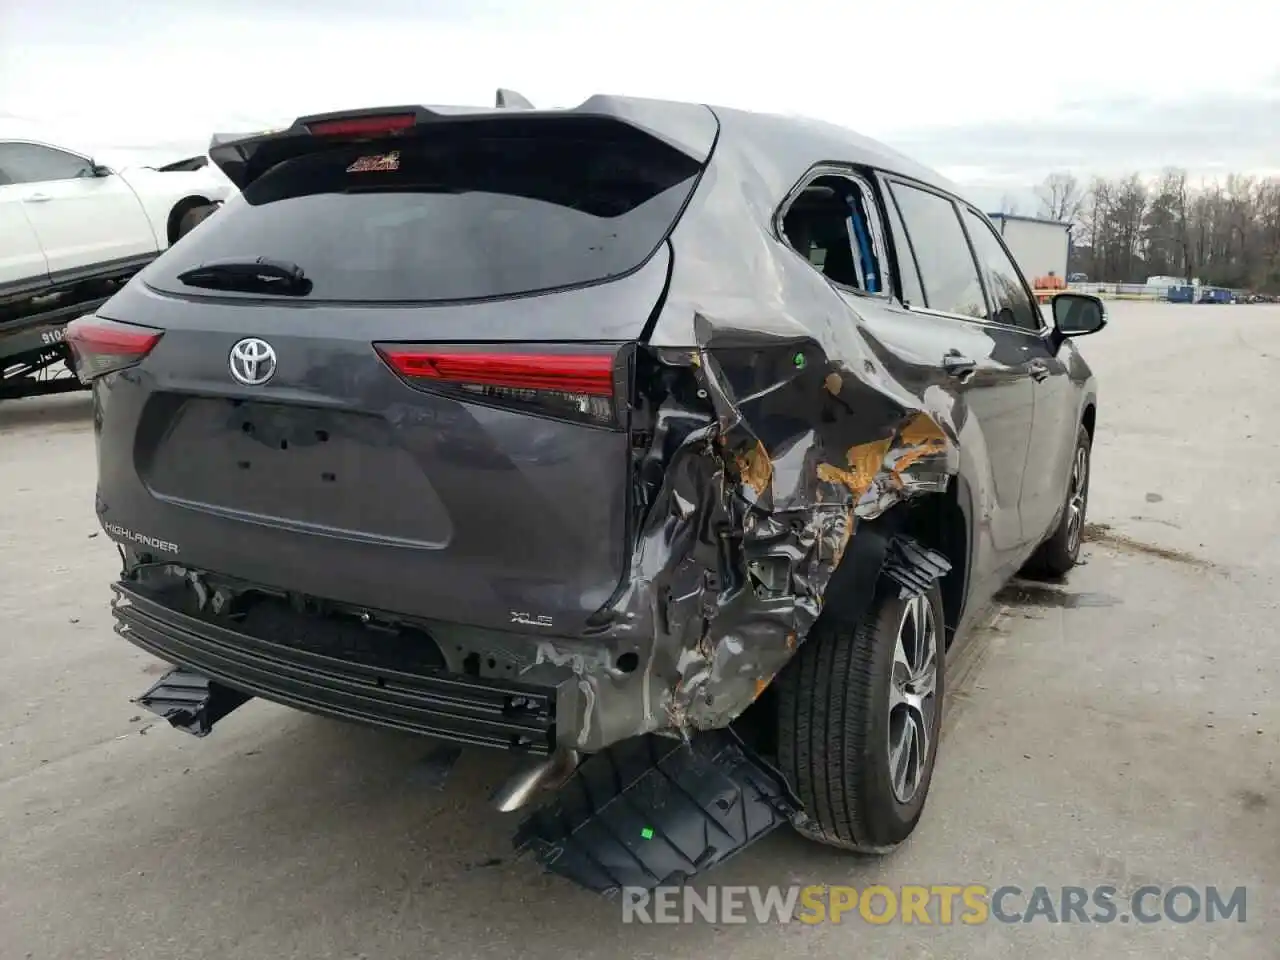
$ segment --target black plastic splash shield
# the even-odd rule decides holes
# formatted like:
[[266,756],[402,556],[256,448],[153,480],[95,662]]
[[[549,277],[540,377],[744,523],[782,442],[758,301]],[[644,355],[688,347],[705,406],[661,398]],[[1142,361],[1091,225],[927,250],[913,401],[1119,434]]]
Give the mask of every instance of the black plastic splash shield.
[[514,841],[517,850],[530,852],[544,868],[610,898],[625,886],[649,890],[661,885],[681,885],[695,874],[725,860],[789,821],[799,807],[780,775],[752,756],[730,730],[698,732],[689,741],[651,735],[626,740],[586,759],[549,804],[533,812],[518,828]]
[[169,672],[134,701],[166,720],[174,727],[199,737],[206,736],[217,722],[250,699],[249,695],[222,685],[198,674],[178,668]]
[[883,563],[882,574],[900,587],[900,599],[908,599],[925,593],[933,582],[942,578],[951,568],[951,562],[941,553],[927,548],[911,538],[899,536],[891,540]]

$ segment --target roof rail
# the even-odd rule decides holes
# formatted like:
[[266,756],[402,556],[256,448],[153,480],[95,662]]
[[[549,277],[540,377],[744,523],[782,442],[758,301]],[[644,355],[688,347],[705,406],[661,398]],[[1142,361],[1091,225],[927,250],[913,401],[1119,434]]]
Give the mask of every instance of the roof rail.
[[509,89],[499,88],[496,94],[495,107],[500,108],[534,109],[533,104],[526,98],[517,92]]

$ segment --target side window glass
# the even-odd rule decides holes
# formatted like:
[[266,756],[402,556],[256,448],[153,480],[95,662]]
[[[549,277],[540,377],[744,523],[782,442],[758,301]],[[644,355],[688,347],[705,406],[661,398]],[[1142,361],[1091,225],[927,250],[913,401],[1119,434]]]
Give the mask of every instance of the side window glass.
[[9,152],[13,145],[6,143],[0,143],[0,185],[10,185],[21,181],[10,172],[10,156]]
[[0,144],[0,168],[12,183],[31,183],[72,179],[93,175],[91,165],[84,159],[63,151],[37,144],[11,142]]
[[890,228],[893,234],[892,241],[901,281],[903,303],[921,307],[928,305],[920,280],[919,272],[909,239],[895,200],[890,196],[887,205]]
[[896,182],[890,186],[900,210],[920,272],[920,280],[930,309],[983,320],[987,315],[985,296],[971,250],[953,203],[943,196]]
[[823,175],[813,180],[795,197],[783,218],[782,231],[787,242],[818,271],[838,285],[869,294],[883,295],[886,286],[883,232],[878,219],[878,209],[869,188],[855,179],[838,175]]
[[979,263],[984,272],[992,305],[989,320],[1031,331],[1038,331],[1042,326],[1039,308],[1031,298],[1014,263],[1005,251],[990,225],[972,211],[965,209],[965,220]]

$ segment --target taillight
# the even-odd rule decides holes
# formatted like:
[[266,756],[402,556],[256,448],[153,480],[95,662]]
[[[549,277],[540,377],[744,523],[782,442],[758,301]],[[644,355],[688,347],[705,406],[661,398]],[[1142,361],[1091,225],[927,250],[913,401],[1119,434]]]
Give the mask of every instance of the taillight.
[[372,116],[356,117],[317,121],[307,124],[307,131],[314,136],[382,136],[403,131],[415,125],[418,119],[412,114],[395,114]]
[[87,383],[105,374],[126,368],[139,362],[153,349],[163,334],[161,330],[119,322],[87,314],[67,324],[64,339],[72,354],[74,370],[81,381]]
[[375,344],[377,351],[395,371],[413,386],[552,416],[612,425],[617,423],[619,404],[625,393],[627,366],[619,352],[585,351],[541,352],[495,351],[490,347],[465,348],[395,344]]

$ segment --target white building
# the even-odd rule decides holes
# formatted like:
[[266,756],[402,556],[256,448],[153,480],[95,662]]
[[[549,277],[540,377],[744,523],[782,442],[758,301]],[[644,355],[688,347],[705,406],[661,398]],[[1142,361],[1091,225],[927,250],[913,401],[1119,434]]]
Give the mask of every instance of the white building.
[[1070,246],[1070,224],[1053,220],[998,213],[988,214],[1029,282],[1035,283],[1036,278],[1052,275],[1065,280]]

